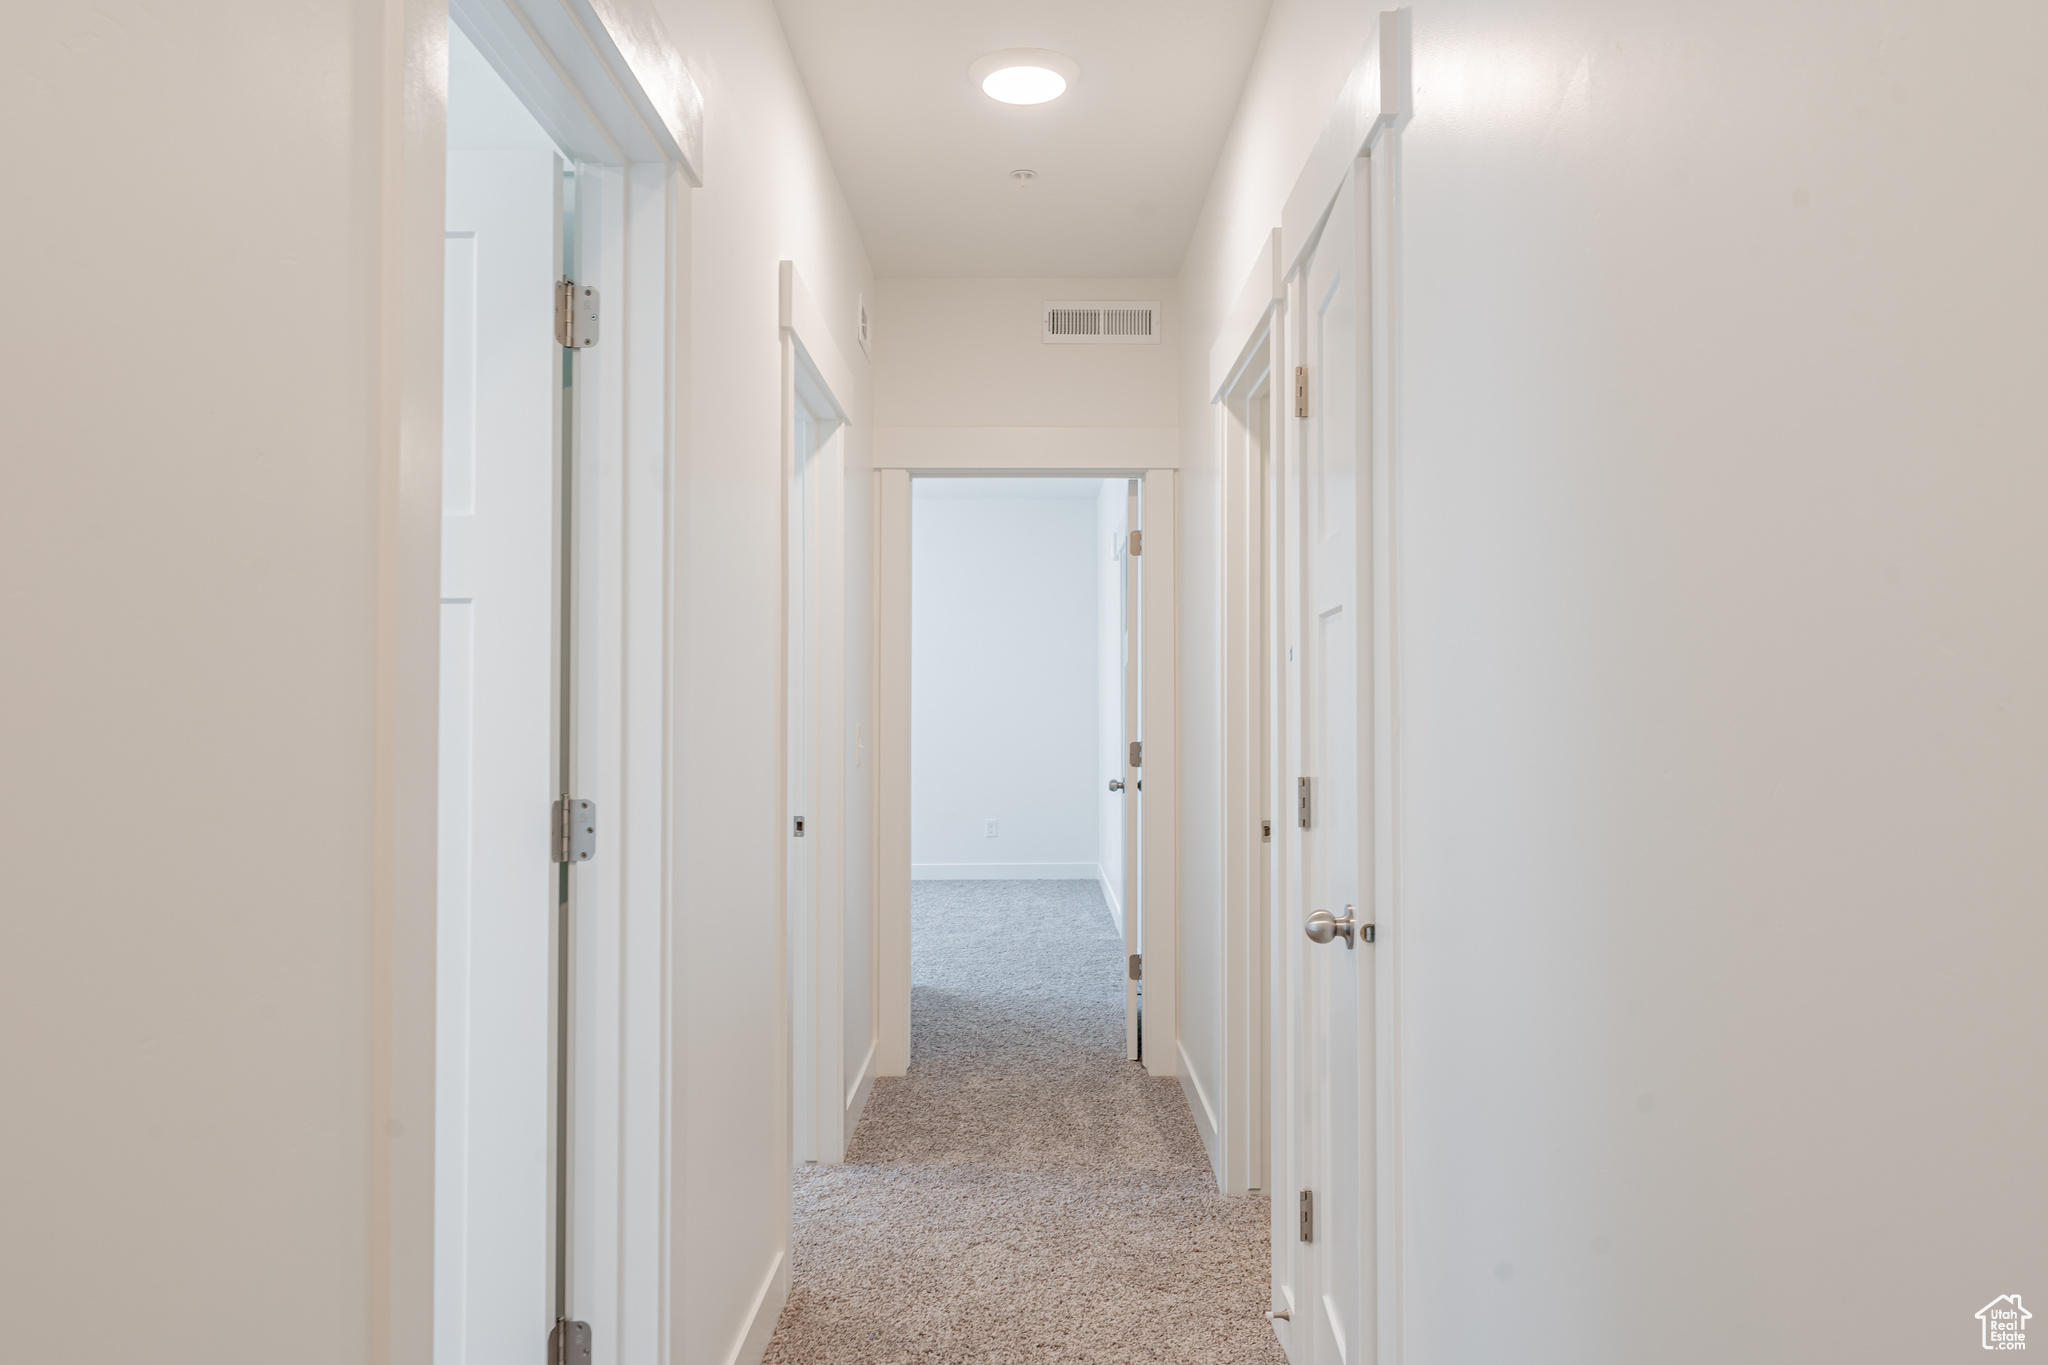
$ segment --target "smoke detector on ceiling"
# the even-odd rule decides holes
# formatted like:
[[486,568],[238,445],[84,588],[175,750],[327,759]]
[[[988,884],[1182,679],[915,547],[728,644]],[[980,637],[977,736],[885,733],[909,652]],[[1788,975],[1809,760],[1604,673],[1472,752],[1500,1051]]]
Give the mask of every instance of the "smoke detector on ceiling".
[[1010,176],[1021,188],[1037,178],[1038,173],[1031,169],[1020,168],[1009,172]]
[[1043,304],[1042,341],[1048,344],[1138,345],[1158,344],[1160,339],[1159,306],[1158,302],[1112,301],[1048,301]]

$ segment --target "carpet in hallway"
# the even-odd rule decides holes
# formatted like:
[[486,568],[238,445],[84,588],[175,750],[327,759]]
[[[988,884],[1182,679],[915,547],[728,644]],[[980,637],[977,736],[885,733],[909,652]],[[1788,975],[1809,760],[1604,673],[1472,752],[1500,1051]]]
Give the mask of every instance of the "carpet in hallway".
[[1269,1303],[1269,1242],[1265,1196],[1220,1196],[1177,1081],[1153,1078],[1124,1058],[1123,949],[1096,883],[1085,881],[916,882],[913,890],[913,1055],[908,1077],[877,1081],[844,1165],[806,1167],[795,1174],[792,1290],[766,1358],[770,1365],[986,1365],[1041,1361],[1285,1365],[1263,1313]]

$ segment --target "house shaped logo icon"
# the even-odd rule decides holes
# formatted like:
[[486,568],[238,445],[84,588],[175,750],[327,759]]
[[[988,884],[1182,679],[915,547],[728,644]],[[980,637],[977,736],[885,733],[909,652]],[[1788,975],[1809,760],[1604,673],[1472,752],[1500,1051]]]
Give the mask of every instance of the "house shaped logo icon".
[[2019,1294],[2001,1295],[1975,1314],[1982,1324],[1982,1345],[1985,1350],[2025,1350],[2025,1324],[2032,1314],[2023,1308]]

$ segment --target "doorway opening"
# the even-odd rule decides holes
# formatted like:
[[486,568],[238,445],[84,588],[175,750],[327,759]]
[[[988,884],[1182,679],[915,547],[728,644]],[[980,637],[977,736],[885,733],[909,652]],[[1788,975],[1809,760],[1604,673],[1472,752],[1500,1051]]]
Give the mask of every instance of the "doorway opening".
[[616,75],[608,32],[550,22],[536,26],[506,0],[456,0],[450,18],[444,271],[438,736],[433,1315],[436,1359],[449,1365],[553,1354],[603,1365],[650,1354],[662,1331],[663,1228],[657,1216],[670,1144],[664,1075],[667,906],[662,890],[667,763],[663,685],[673,344],[664,327],[683,159],[641,114],[645,91]]
[[1142,991],[1136,845],[1142,786],[1136,719],[1139,557],[1130,553],[1138,518],[1138,480],[1119,478],[974,478],[919,478],[912,480],[910,835],[914,1015],[967,988],[981,920],[993,917],[1013,932],[1058,921],[1064,935],[1098,931],[1103,965],[1123,981],[1126,1059],[1139,1057]]

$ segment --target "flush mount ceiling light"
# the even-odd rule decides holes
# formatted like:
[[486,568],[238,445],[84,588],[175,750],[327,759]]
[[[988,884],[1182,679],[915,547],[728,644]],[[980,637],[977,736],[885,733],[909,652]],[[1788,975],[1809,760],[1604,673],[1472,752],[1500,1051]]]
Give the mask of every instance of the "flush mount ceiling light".
[[990,97],[1004,103],[1024,105],[1044,103],[1059,97],[1079,78],[1078,65],[1059,53],[1040,49],[1009,49],[985,55],[969,67],[970,78]]

